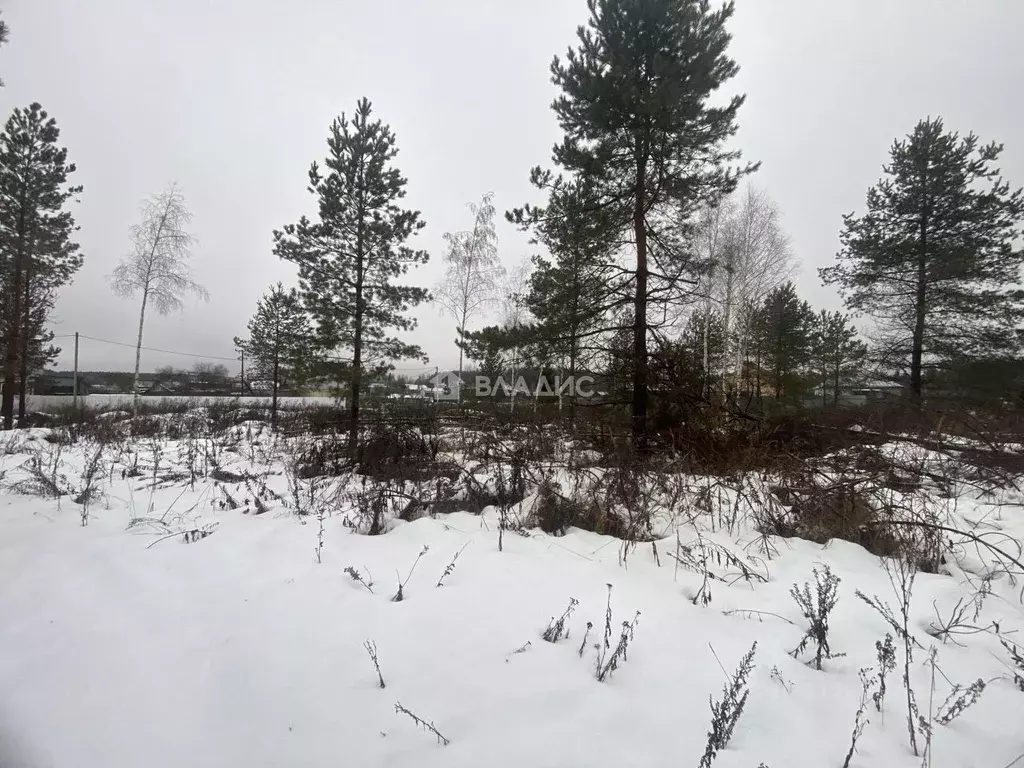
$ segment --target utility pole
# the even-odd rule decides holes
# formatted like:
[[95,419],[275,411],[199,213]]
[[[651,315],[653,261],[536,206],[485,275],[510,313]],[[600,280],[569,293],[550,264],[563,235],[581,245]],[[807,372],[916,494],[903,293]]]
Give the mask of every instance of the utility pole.
[[74,338],[74,362],[73,385],[73,409],[77,415],[78,405],[78,370],[79,348],[79,333],[75,331]]
[[245,393],[245,360],[244,351],[240,351],[241,363],[240,383],[241,383],[240,397],[244,397]]

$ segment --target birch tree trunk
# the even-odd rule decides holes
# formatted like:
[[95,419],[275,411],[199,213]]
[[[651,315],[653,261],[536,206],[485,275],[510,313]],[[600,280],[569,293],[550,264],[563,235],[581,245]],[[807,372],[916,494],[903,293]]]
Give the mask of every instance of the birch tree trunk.
[[138,418],[140,404],[139,381],[139,377],[145,313],[148,300],[148,289],[143,291],[138,330],[134,371],[133,380],[133,415]]

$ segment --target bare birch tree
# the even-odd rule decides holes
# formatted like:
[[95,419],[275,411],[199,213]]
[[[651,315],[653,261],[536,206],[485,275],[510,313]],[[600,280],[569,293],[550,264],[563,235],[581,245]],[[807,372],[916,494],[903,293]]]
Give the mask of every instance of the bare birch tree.
[[724,391],[727,387],[731,371],[741,372],[749,344],[751,316],[751,309],[759,306],[768,293],[792,275],[795,266],[790,241],[782,229],[780,209],[764,190],[749,185],[735,199],[723,201],[715,208],[706,210],[701,218],[698,241],[702,254],[711,263],[702,292],[709,310],[712,305],[720,307],[726,347],[719,376]]
[[173,182],[165,192],[146,198],[141,207],[141,221],[130,229],[133,250],[119,264],[109,279],[116,295],[133,299],[141,296],[133,385],[133,408],[137,416],[139,408],[139,393],[138,384],[146,309],[151,305],[162,315],[183,310],[183,298],[190,293],[208,301],[209,295],[205,288],[194,281],[188,262],[194,238],[186,229],[192,217],[183,194]]
[[[702,362],[705,379],[702,386],[702,396],[710,397],[711,378],[710,373],[710,328],[712,312],[719,307],[721,289],[724,285],[728,296],[731,292],[729,285],[733,275],[726,269],[729,259],[723,257],[723,253],[730,245],[729,230],[735,214],[735,203],[732,197],[727,197],[712,205],[708,205],[700,212],[696,233],[697,249],[708,265],[706,272],[701,277],[697,289],[703,313],[702,352]],[[723,317],[723,327],[727,326],[729,318]],[[725,307],[730,305],[727,299]]]
[[[449,247],[445,256],[446,270],[444,280],[435,291],[436,300],[444,311],[455,318],[457,325],[458,342],[464,341],[469,322],[496,301],[503,270],[498,259],[493,193],[486,193],[479,205],[471,203],[469,207],[474,217],[474,224],[471,230],[444,234]],[[463,344],[459,343],[459,378],[463,375],[464,355]]]
[[[738,208],[734,239],[737,261],[735,294],[736,302],[731,330],[731,336],[735,344],[733,356],[736,371],[740,372],[749,345],[751,326],[751,308],[759,306],[770,292],[792,276],[795,266],[790,240],[782,230],[780,209],[764,190],[748,185]],[[725,365],[729,365],[727,355]]]

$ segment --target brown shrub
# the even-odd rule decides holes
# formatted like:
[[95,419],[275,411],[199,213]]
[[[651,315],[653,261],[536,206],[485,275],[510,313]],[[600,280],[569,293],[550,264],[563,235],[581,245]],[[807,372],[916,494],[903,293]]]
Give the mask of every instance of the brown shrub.
[[860,545],[873,554],[880,556],[895,556],[901,553],[900,540],[886,527],[884,518],[866,494],[847,482],[828,486],[811,484],[800,488],[777,489],[781,501],[792,505],[790,517],[782,524],[789,529],[775,532],[785,536],[795,536],[823,544],[833,539],[839,539]]

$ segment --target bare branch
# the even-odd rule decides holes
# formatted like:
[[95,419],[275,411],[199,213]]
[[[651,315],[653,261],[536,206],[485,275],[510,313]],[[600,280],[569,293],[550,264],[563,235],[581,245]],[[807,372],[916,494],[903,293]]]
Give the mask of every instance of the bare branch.
[[141,221],[130,229],[132,252],[122,259],[108,279],[115,294],[127,298],[141,297],[133,388],[136,414],[138,410],[138,381],[146,308],[151,305],[162,315],[183,309],[183,297],[191,293],[204,300],[209,300],[209,295],[205,288],[194,280],[188,264],[191,248],[196,241],[186,229],[192,217],[183,194],[173,182],[165,192],[147,198],[141,205]]

